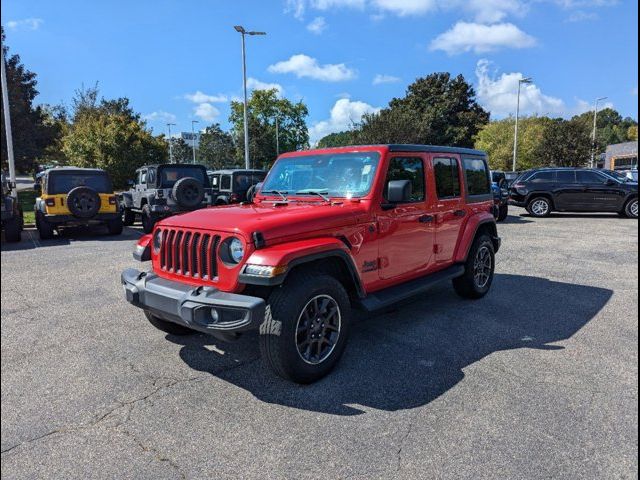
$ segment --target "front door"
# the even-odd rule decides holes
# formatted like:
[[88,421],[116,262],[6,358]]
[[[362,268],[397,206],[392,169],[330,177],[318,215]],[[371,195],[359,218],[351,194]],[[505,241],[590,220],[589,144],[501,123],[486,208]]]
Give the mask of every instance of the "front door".
[[625,196],[625,192],[618,183],[597,172],[585,170],[583,171],[577,171],[577,180],[583,189],[583,201],[581,210],[587,211],[604,212],[622,211]]
[[392,205],[386,203],[382,205],[378,217],[378,226],[380,234],[379,272],[382,279],[389,279],[404,276],[411,276],[427,270],[433,260],[434,231],[433,222],[434,218],[427,209],[428,201],[426,189],[425,162],[425,157],[421,155],[404,154],[389,158],[389,166],[385,181],[385,198],[388,182],[394,180],[410,180],[412,188],[410,202]]

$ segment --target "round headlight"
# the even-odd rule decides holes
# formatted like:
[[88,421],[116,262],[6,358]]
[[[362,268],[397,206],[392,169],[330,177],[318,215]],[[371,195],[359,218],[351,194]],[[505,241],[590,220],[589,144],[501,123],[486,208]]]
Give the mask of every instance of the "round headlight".
[[153,247],[154,253],[158,253],[160,251],[162,240],[162,231],[159,229],[157,229],[154,234],[153,239]]
[[237,238],[233,238],[229,243],[229,253],[231,258],[235,263],[239,263],[243,259],[244,255],[244,246],[241,240]]

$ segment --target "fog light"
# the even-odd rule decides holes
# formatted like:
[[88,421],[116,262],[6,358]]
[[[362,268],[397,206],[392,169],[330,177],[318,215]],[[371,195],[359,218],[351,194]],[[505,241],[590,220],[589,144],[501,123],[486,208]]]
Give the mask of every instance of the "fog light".
[[211,318],[214,323],[216,323],[218,322],[220,318],[218,310],[214,308],[211,308],[210,313]]

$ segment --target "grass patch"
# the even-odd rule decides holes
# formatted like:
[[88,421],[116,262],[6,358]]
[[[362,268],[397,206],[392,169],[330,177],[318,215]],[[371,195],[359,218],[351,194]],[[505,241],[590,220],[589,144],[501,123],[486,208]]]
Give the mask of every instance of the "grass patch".
[[33,188],[28,190],[23,190],[18,192],[18,201],[23,210],[24,220],[24,224],[31,224],[35,223],[35,219],[34,206],[37,195]]

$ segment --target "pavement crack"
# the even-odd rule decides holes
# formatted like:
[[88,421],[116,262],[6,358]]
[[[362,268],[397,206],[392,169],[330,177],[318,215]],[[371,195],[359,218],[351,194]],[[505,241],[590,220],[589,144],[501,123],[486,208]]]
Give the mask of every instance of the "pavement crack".
[[15,449],[21,446],[26,445],[33,443],[50,436],[59,433],[65,433],[72,429],[56,429],[43,434],[38,436],[16,444],[8,448],[1,450],[0,454],[4,454],[10,452]]
[[402,463],[402,451],[404,447],[405,442],[412,432],[414,424],[412,418],[408,425],[407,430],[401,438],[396,452],[397,462],[396,471],[399,472],[402,467],[401,461]]

